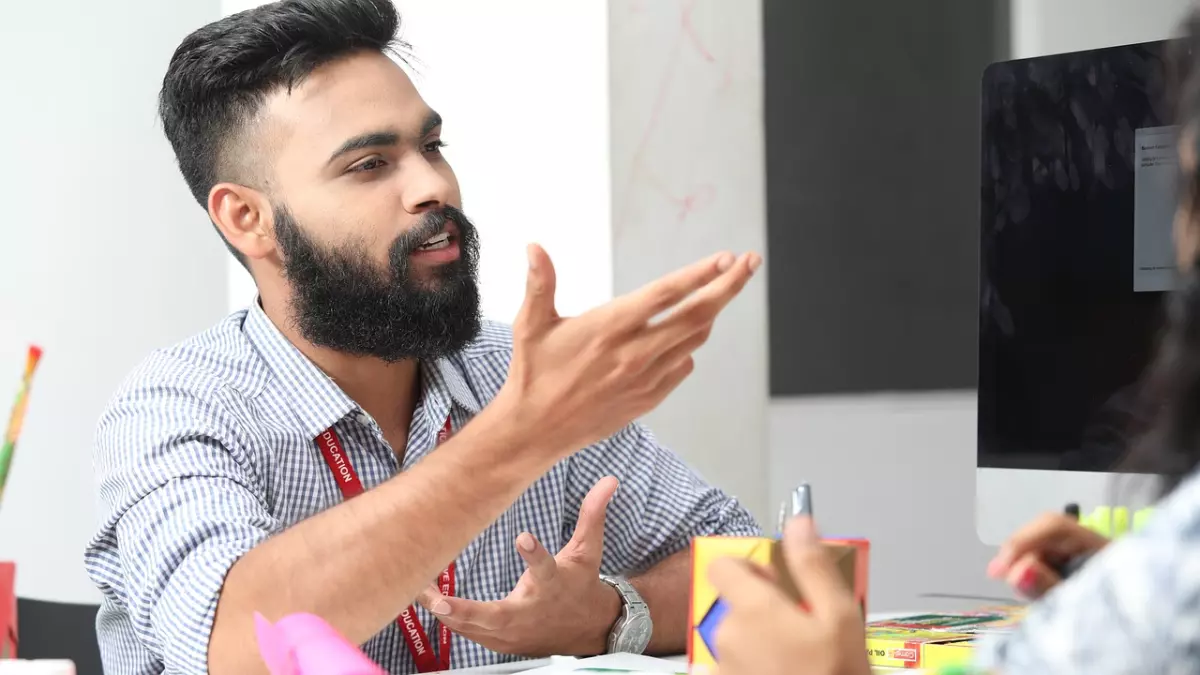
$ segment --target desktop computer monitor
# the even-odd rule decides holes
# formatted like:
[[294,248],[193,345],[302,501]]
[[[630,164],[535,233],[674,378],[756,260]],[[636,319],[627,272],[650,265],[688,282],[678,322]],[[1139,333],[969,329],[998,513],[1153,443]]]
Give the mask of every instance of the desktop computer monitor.
[[1171,234],[1179,177],[1164,57],[1165,41],[993,63],[982,76],[981,234],[978,367],[977,529],[984,543],[998,544],[1031,518],[1074,501],[1086,512],[1099,505],[1112,505],[1118,466],[1149,414],[1139,389],[1164,325],[1164,293],[1175,286],[1176,273]]

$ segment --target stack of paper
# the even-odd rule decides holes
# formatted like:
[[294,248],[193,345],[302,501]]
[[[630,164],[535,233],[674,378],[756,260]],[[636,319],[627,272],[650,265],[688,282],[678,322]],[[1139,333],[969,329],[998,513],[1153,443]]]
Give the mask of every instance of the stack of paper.
[[639,655],[617,653],[564,662],[528,671],[522,675],[561,675],[577,673],[581,675],[588,673],[618,675],[687,675],[686,660],[681,657],[670,659],[662,659]]

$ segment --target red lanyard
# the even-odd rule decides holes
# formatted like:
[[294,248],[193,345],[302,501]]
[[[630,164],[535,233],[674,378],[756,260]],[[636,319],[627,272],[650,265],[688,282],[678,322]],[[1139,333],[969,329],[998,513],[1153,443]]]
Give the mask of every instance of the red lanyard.
[[[423,673],[450,669],[451,631],[444,625],[439,626],[439,658],[431,651],[429,638],[411,604],[397,617],[397,623],[419,671]],[[349,499],[365,491],[362,483],[353,467],[335,430],[331,427],[315,439],[345,499]],[[453,596],[455,592],[455,564],[453,560],[440,575],[438,582],[441,593],[446,596]],[[436,437],[439,445],[449,438],[452,430],[450,416]]]

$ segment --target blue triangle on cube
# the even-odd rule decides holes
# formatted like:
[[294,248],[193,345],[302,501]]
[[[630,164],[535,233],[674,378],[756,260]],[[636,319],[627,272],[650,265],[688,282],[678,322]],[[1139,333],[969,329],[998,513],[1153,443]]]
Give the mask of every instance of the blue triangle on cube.
[[716,631],[728,610],[727,605],[722,598],[718,597],[711,606],[704,617],[697,626],[697,630],[701,638],[714,659],[719,660],[715,643]]

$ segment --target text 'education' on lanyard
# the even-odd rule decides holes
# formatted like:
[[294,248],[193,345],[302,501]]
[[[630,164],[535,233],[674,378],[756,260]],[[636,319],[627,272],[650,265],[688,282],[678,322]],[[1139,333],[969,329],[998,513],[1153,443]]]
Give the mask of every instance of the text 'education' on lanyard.
[[[451,631],[444,625],[439,626],[439,657],[432,652],[428,636],[416,614],[414,606],[410,605],[397,617],[397,623],[419,671],[423,673],[450,669]],[[363,485],[351,463],[334,428],[330,428],[317,437],[316,442],[345,499],[349,499],[364,492]],[[455,564],[453,560],[439,576],[438,586],[443,596],[453,596],[455,592]],[[451,434],[451,420],[449,416],[437,436],[438,445],[442,444]]]

